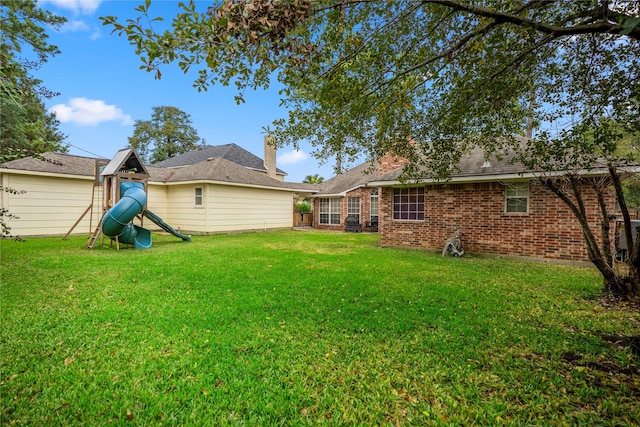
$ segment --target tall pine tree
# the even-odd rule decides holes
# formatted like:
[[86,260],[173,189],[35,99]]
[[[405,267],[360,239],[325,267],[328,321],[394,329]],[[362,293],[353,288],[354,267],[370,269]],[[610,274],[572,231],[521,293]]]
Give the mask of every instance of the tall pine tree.
[[46,10],[39,8],[35,0],[1,0],[0,5],[0,99],[0,162],[50,151],[67,152],[63,142],[66,136],[58,129],[59,124],[54,115],[46,111],[44,99],[58,95],[43,87],[41,81],[33,77],[30,72],[39,67],[49,59],[60,52],[56,46],[48,43],[47,27],[56,28],[66,22],[66,18],[57,16]]
[[136,120],[134,126],[134,133],[129,139],[130,146],[136,149],[140,156],[148,163],[156,163],[186,152],[203,147],[205,143],[198,135],[197,130],[193,127],[190,115],[175,107],[169,106],[155,106],[150,120]]

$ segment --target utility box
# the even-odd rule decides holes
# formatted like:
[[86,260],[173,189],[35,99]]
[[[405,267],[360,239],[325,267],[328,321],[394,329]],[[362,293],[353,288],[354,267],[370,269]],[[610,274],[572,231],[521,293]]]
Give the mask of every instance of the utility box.
[[616,251],[616,261],[621,262],[625,261],[629,255],[629,247],[634,245],[637,238],[638,234],[638,229],[640,226],[640,220],[631,220],[631,230],[633,242],[630,244],[627,242],[626,235],[624,231],[624,221],[618,219],[616,225],[617,225],[616,229],[618,230],[619,236],[617,240]]

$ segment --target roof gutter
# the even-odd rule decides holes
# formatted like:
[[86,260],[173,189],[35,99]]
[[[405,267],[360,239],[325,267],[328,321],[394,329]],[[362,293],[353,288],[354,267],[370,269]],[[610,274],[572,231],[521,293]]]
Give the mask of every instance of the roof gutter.
[[196,180],[176,181],[154,181],[150,180],[149,183],[152,183],[170,186],[183,185],[206,184],[223,185],[237,187],[245,187],[252,188],[265,189],[277,191],[294,192],[304,192],[308,190],[299,190],[294,188],[282,187],[275,187],[266,185],[243,183],[234,182],[230,181],[210,180],[204,179],[194,179]]
[[[431,178],[417,179],[410,179],[405,182],[398,180],[393,180],[385,181],[381,180],[368,182],[368,185],[374,187],[386,187],[407,185],[414,184],[433,184],[466,183],[491,182],[501,181],[528,180],[543,177],[560,177],[568,173],[565,171],[543,172],[528,172],[491,175],[456,176],[446,180],[440,180]],[[602,176],[608,175],[608,169],[604,168],[580,170],[576,174],[587,177]],[[627,167],[619,167],[618,170],[625,173],[635,173],[640,172],[640,166],[629,166]]]
[[16,169],[4,168],[0,168],[0,174],[12,174],[23,175],[40,176],[60,178],[78,179],[89,180],[95,180],[95,176],[69,174],[65,173],[47,172],[36,171]]
[[[290,192],[312,192],[315,190],[302,189],[298,189],[294,187],[274,187],[265,185],[241,183],[225,181],[211,180],[204,180],[200,179],[184,181],[176,181],[172,182],[168,181],[158,180],[150,178],[149,180],[149,184],[158,185],[183,185],[209,183],[214,184],[233,186],[256,188]],[[27,170],[4,168],[0,168],[0,174],[10,174],[36,176],[47,177],[73,179],[78,179],[90,181],[94,181],[96,176],[67,174],[51,172],[44,172]]]
[[326,198],[335,197],[346,197],[347,193],[348,193],[356,189],[362,188],[373,187],[378,187],[378,185],[372,185],[372,183],[363,183],[350,188],[338,193],[331,193],[315,194],[315,196],[320,197],[328,197]]

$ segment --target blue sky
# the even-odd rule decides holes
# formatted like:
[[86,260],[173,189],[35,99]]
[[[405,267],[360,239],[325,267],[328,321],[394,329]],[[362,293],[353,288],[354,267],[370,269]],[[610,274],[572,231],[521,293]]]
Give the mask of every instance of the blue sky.
[[[111,28],[102,25],[99,16],[116,15],[121,22],[137,16],[134,10],[144,0],[39,0],[40,7],[66,17],[69,21],[58,31],[50,31],[50,42],[60,48],[61,52],[32,74],[43,80],[44,87],[61,94],[45,102],[47,108],[56,112],[61,131],[68,135],[66,142],[70,144],[70,154],[111,158],[120,149],[128,146],[128,137],[133,134],[134,120],[150,120],[153,107],[165,105],[177,107],[191,116],[193,126],[209,145],[234,143],[263,158],[264,128],[275,119],[285,116],[286,111],[280,107],[277,87],[245,93],[246,104],[237,105],[234,99],[235,91],[234,87],[213,86],[206,92],[198,92],[192,85],[195,75],[182,73],[175,63],[162,67],[162,79],[156,80],[153,74],[140,69],[141,62],[125,38],[111,33]],[[310,155],[311,146],[302,142],[297,153],[291,146],[278,149],[277,166],[288,173],[286,180],[300,182],[308,175],[317,173],[327,179],[333,176],[333,160],[323,165]],[[176,15],[178,1],[154,0],[150,9],[152,16],[161,16],[168,22]],[[203,11],[212,2],[200,1]]]

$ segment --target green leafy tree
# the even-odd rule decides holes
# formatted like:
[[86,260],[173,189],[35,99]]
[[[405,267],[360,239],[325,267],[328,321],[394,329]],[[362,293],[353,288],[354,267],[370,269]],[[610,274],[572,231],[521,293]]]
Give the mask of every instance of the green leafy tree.
[[[634,132],[625,132],[619,142],[616,153],[620,158],[627,159],[631,162],[636,163],[640,162],[640,131]],[[637,211],[640,212],[640,175],[636,174],[632,174],[623,181],[623,188],[626,202],[628,207]]]
[[154,106],[151,120],[136,120],[134,126],[134,134],[128,139],[131,147],[136,149],[143,159],[150,163],[156,163],[186,152],[206,146],[205,141],[198,136],[197,131],[192,125],[190,115],[175,107],[167,106]]
[[304,178],[303,183],[315,184],[319,184],[323,182],[324,182],[324,178],[318,174],[313,174],[315,175],[308,175]]
[[310,213],[311,209],[311,208],[310,204],[309,204],[305,202],[301,203],[297,203],[296,206],[295,210],[302,214],[306,214]]
[[[59,48],[47,42],[46,27],[57,28],[67,20],[63,17],[58,16],[38,7],[37,2],[32,0],[0,0],[0,163],[49,151],[66,152],[67,148],[63,143],[66,136],[58,130],[59,123],[54,115],[47,112],[43,100],[57,95],[42,86],[41,81],[31,76],[30,71],[36,69],[53,56],[59,53]],[[17,218],[3,206],[0,210],[0,238],[12,237],[8,220]],[[24,191],[0,185],[0,192],[22,194]],[[34,59],[25,59],[20,55],[35,55]]]
[[[67,152],[67,147],[62,143],[66,137],[58,128],[59,123],[53,114],[47,112],[43,100],[58,95],[41,86],[41,81],[31,76],[30,71],[38,68],[50,58],[59,53],[59,49],[54,45],[49,44],[47,40],[46,28],[50,26],[57,28],[67,20],[63,17],[57,16],[38,7],[37,3],[32,0],[0,1],[0,89],[0,162],[3,162],[48,151]],[[34,59],[26,59],[20,55],[34,56]]]
[[[313,143],[316,156],[328,160],[332,155],[349,163],[364,155],[372,161],[391,151],[410,160],[405,177],[426,176],[447,179],[470,147],[482,147],[487,154],[518,151],[520,162],[542,172],[540,183],[567,203],[584,227],[589,256],[604,276],[606,288],[620,295],[636,291],[640,282],[640,248],[637,244],[628,260],[629,275],[614,274],[608,239],[599,242],[586,223],[581,195],[574,192],[576,173],[569,173],[559,182],[543,172],[565,165],[570,172],[597,165],[602,160],[620,199],[620,159],[614,152],[622,134],[609,123],[630,131],[640,130],[640,16],[637,2],[598,0],[567,2],[539,0],[429,0],[349,1],[335,0],[243,1],[219,0],[206,10],[198,10],[194,1],[188,2],[164,32],[155,32],[149,1],[138,7],[139,18],[122,23],[115,17],[104,17],[102,22],[128,38],[143,61],[143,67],[160,77],[160,66],[175,61],[183,71],[197,70],[196,86],[200,91],[215,83],[237,85],[239,103],[246,88],[268,87],[273,78],[282,83],[282,105],[288,109],[288,116],[275,121],[269,132],[279,144],[296,146],[301,139]],[[534,134],[532,145],[522,148],[514,135]],[[625,230],[631,230],[623,202]],[[603,197],[603,186],[594,185]]]

